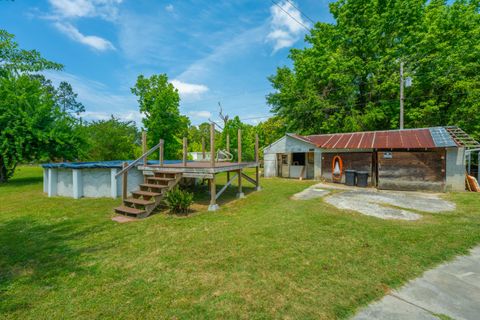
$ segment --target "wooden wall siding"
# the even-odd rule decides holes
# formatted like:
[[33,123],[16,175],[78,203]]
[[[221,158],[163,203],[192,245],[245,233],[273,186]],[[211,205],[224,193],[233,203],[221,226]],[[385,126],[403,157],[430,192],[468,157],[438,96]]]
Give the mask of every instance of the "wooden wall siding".
[[392,158],[384,158],[384,152],[378,152],[378,189],[403,190],[419,190],[444,191],[445,185],[445,150],[439,151],[417,152],[390,152]]
[[[328,181],[332,181],[332,162],[334,157],[338,155],[342,158],[343,164],[343,168],[344,172],[349,169],[359,171],[366,171],[369,173],[369,177],[368,181],[369,185],[372,185],[372,160],[373,152],[351,152],[349,153],[322,153],[322,178]],[[342,177],[342,183],[345,183],[345,172]]]

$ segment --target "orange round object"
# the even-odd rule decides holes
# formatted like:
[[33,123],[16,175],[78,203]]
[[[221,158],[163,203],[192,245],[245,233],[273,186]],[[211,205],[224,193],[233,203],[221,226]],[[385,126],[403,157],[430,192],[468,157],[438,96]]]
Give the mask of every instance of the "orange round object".
[[343,174],[343,162],[341,157],[337,155],[337,156],[334,157],[332,161],[332,180],[335,182],[340,182],[342,178]]

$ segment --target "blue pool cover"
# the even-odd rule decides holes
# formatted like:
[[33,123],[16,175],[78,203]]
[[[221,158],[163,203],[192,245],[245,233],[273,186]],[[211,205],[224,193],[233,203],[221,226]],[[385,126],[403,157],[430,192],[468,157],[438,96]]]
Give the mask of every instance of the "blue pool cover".
[[[80,169],[103,168],[121,168],[123,163],[126,162],[130,164],[134,160],[113,160],[111,161],[106,161],[84,162],[72,162],[52,163],[42,164],[42,168],[61,168]],[[167,164],[181,163],[181,160],[164,160],[164,163]],[[150,165],[154,165],[159,164],[159,160],[149,160],[148,163]],[[140,160],[139,165],[143,164]]]

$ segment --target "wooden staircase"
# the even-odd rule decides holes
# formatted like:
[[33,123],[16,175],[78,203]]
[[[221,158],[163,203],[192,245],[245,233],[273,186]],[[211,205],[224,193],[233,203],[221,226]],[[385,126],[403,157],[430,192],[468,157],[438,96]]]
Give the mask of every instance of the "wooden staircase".
[[181,173],[166,173],[154,172],[154,176],[146,176],[145,181],[146,182],[139,185],[139,190],[132,192],[132,197],[124,199],[122,205],[114,209],[115,213],[138,218],[144,218],[149,216],[161,203],[167,191],[171,189],[177,185],[181,179],[182,175]]

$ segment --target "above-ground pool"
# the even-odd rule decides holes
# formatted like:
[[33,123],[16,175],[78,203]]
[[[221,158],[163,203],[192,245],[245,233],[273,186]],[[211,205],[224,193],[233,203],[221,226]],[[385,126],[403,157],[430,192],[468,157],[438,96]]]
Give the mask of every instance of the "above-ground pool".
[[[67,162],[43,164],[43,190],[49,197],[54,196],[61,196],[72,197],[76,199],[83,197],[109,197],[116,198],[122,195],[122,176],[119,176],[116,180],[115,175],[121,170],[123,162],[131,163],[131,160],[118,160],[114,161],[84,162]],[[138,185],[144,181],[143,172],[134,167],[128,171],[127,188],[128,193],[138,189]],[[167,160],[163,163],[177,163],[182,162],[175,160]],[[158,161],[148,161],[148,164],[158,164]]]

